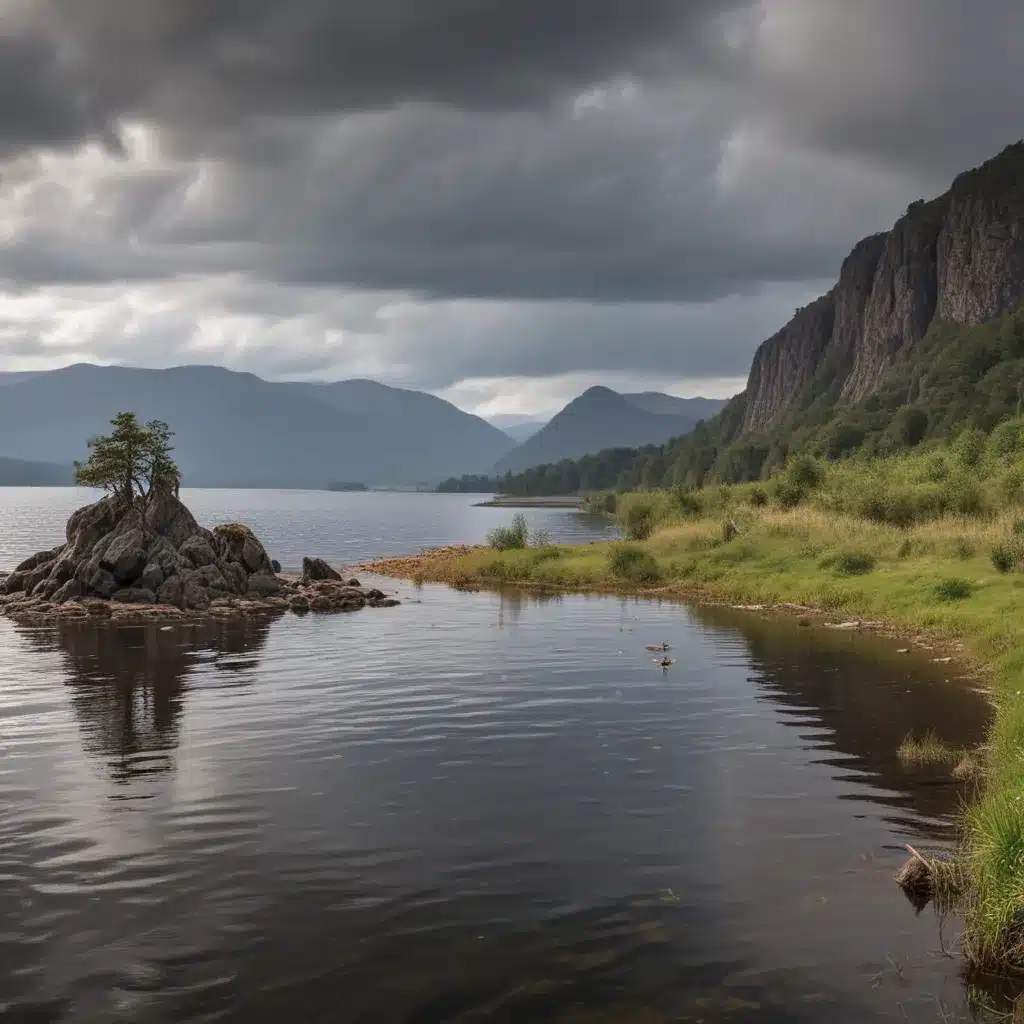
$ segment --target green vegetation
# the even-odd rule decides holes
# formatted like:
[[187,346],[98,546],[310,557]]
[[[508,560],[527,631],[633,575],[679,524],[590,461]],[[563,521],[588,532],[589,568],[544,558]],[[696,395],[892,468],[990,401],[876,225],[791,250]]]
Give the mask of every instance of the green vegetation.
[[929,765],[936,764],[959,765],[968,754],[961,748],[951,746],[942,742],[934,731],[929,730],[919,739],[910,734],[904,739],[896,754],[904,765]]
[[527,545],[529,533],[527,521],[524,515],[518,513],[513,519],[511,526],[496,528],[488,533],[487,540],[490,547],[499,551],[524,549]]
[[[519,495],[554,495],[608,490],[695,489],[716,485],[766,480],[800,455],[831,461],[868,459],[910,452],[929,452],[930,460],[924,474],[931,483],[941,484],[951,475],[961,480],[988,455],[1013,460],[1024,444],[1024,306],[985,323],[972,326],[935,322],[924,338],[890,374],[877,392],[860,404],[839,404],[842,385],[851,367],[840,363],[838,355],[824,364],[805,389],[788,416],[765,433],[742,433],[747,396],[737,395],[712,419],[698,424],[691,433],[660,446],[613,450],[488,481],[486,489]],[[799,491],[799,481],[781,482],[783,499],[795,499]],[[1004,482],[1018,492],[1024,482],[1024,472]]]
[[[908,631],[927,632],[963,643],[967,655],[990,675],[998,708],[983,764],[964,756],[955,771],[983,784],[965,827],[965,859],[949,869],[950,877],[969,877],[962,910],[966,921],[965,951],[972,966],[1024,967],[1024,830],[1024,584],[1024,450],[1017,427],[987,431],[979,427],[958,431],[950,444],[923,444],[882,457],[830,461],[801,452],[764,482],[590,496],[589,507],[614,512],[630,541],[556,548],[549,555],[533,550],[492,551],[469,549],[413,561],[424,578],[479,585],[504,580],[538,587],[624,591],[762,604],[800,603],[838,617],[886,620]],[[928,737],[905,745],[905,759],[937,761],[939,748]],[[942,761],[952,763],[954,753],[942,751]]]
[[85,463],[75,462],[76,482],[84,486],[103,488],[128,504],[137,499],[147,503],[155,488],[162,486],[175,491],[179,487],[181,473],[171,457],[172,447],[170,443],[172,433],[166,423],[154,420],[145,425],[139,424],[134,413],[121,412],[110,421],[114,429],[109,435],[88,440],[89,458]]

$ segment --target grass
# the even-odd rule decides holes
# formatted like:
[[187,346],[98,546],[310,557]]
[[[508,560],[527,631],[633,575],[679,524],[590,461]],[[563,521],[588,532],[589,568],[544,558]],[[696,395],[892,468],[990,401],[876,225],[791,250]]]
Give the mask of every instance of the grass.
[[[521,586],[649,594],[771,606],[783,602],[817,607],[829,615],[887,621],[901,630],[934,634],[962,644],[966,655],[991,679],[996,711],[982,767],[970,766],[979,788],[964,824],[964,854],[971,878],[964,947],[969,965],[1024,970],[1024,544],[1024,510],[1016,503],[1024,491],[1024,453],[978,456],[967,470],[960,450],[932,450],[913,455],[825,464],[805,460],[763,484],[619,495],[610,503],[632,541],[532,549],[456,549],[377,565],[377,571],[465,585],[512,581]],[[953,753],[927,737],[905,744],[906,761],[954,763]]]
[[942,742],[934,731],[929,730],[920,739],[908,734],[898,749],[897,754],[901,762],[906,765],[934,765],[939,764],[958,765],[966,758],[967,752],[960,748],[953,747]]

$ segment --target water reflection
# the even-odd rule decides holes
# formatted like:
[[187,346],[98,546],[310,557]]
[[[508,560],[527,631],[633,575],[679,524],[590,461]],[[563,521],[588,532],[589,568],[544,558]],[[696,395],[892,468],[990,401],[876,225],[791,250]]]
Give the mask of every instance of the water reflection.
[[[904,732],[932,724],[954,743],[981,739],[985,702],[942,681],[949,669],[893,654],[892,645],[711,608],[519,592],[464,594],[426,585],[389,613],[180,629],[21,631],[10,649],[17,742],[0,764],[0,917],[0,963],[18,967],[0,986],[0,1009],[53,1021],[416,1021],[934,1021],[937,1003],[954,1009],[964,1002],[955,964],[938,957],[935,922],[915,916],[891,885],[896,843],[913,830],[939,842],[958,792],[943,779],[900,769],[893,754]],[[678,661],[667,675],[652,665],[646,643],[672,642]],[[886,954],[908,967],[899,977]]]
[[241,674],[251,679],[270,630],[270,622],[245,620],[197,625],[98,627],[68,622],[50,630],[15,627],[27,644],[38,652],[57,652],[63,661],[70,704],[81,730],[83,749],[104,763],[113,782],[121,784],[174,769],[181,719],[191,675],[204,667]]

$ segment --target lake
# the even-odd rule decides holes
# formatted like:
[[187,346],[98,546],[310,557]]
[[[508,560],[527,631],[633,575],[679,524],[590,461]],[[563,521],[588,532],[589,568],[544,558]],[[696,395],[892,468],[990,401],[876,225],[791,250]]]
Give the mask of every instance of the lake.
[[[451,543],[481,543],[495,526],[509,525],[517,512],[524,514],[532,530],[548,530],[557,542],[574,543],[616,536],[615,527],[604,517],[557,509],[513,510],[475,507],[485,496],[475,495],[415,493],[189,489],[183,488],[180,496],[202,526],[209,528],[219,524],[240,521],[251,527],[285,571],[299,570],[304,556],[322,557],[334,564],[354,563]],[[97,499],[99,492],[78,488],[0,488],[0,570],[11,569],[30,553],[64,542],[64,525],[72,511]]]
[[[891,641],[732,611],[602,597],[535,598],[515,592],[477,594],[388,582],[405,603],[394,609],[210,626],[26,628],[0,620],[0,1008],[4,1022],[401,1022],[930,1021],[955,1018],[967,1008],[957,962],[940,953],[957,929],[911,907],[891,882],[906,841],[935,850],[949,844],[960,791],[944,768],[902,768],[895,752],[906,733],[932,727],[950,744],[972,744],[984,737],[988,705],[949,665],[897,653]],[[257,528],[274,553],[333,546],[338,562],[403,550],[366,525],[361,542],[341,523],[301,502],[310,540],[290,543],[287,500],[254,493],[282,508],[277,523]],[[418,535],[415,519],[435,496],[412,496],[389,504],[390,528],[416,550],[447,529],[435,519]],[[33,523],[18,522],[0,491],[0,550],[16,532],[41,547],[57,513],[33,511]],[[460,498],[445,513],[486,529],[496,510],[468,511]],[[663,640],[673,644],[677,663],[664,673],[644,647]],[[217,498],[227,517],[256,521],[228,491]],[[328,495],[348,509],[366,495]]]

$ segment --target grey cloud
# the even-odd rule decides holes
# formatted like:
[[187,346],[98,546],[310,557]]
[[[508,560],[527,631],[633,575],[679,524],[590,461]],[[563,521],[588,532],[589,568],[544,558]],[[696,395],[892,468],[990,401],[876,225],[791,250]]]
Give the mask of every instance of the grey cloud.
[[[968,0],[429,0],[133,0],[0,0],[0,280],[12,301],[46,298],[50,312],[7,326],[0,357],[58,359],[64,351],[129,362],[212,359],[274,375],[374,373],[439,389],[470,376],[533,376],[636,368],[687,377],[743,373],[751,351],[829,276],[858,237],[889,226],[911,200],[940,192],[955,172],[980,161],[1020,134],[1019,99],[1024,93],[1024,9],[1018,0],[988,0],[983,15]],[[117,313],[88,318],[89,302]]]

